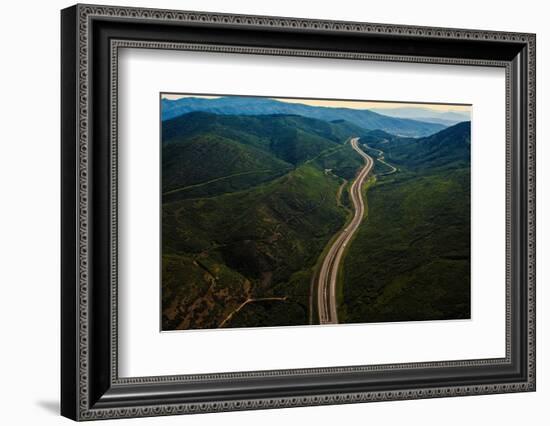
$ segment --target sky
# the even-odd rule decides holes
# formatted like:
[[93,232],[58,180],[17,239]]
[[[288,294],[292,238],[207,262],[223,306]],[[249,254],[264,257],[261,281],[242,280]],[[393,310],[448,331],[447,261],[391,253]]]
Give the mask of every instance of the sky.
[[[271,99],[283,102],[304,104],[312,106],[333,107],[359,109],[373,109],[416,108],[420,108],[432,110],[435,112],[470,112],[472,105],[458,104],[439,104],[427,103],[375,101],[335,100],[310,99],[284,98],[271,97]],[[191,95],[173,94],[162,94],[163,99],[177,100],[182,98],[191,97],[209,99],[218,98],[222,96]]]

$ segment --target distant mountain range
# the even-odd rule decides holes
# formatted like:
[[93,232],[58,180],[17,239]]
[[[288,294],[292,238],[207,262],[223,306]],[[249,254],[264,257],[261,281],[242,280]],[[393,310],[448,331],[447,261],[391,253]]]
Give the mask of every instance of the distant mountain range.
[[381,114],[397,118],[404,118],[427,122],[442,124],[446,126],[450,126],[462,122],[471,120],[470,114],[466,112],[448,111],[439,111],[431,108],[421,107],[414,107],[386,108],[374,108],[370,110]]
[[271,115],[275,114],[296,115],[327,121],[344,120],[366,130],[379,129],[400,136],[419,137],[431,135],[448,126],[444,123],[428,122],[416,119],[391,117],[366,109],[338,108],[314,106],[304,104],[279,101],[272,98],[232,96],[227,97],[211,98],[187,97],[174,100],[168,99],[162,99],[162,120],[165,121],[192,112],[200,111],[222,115]]

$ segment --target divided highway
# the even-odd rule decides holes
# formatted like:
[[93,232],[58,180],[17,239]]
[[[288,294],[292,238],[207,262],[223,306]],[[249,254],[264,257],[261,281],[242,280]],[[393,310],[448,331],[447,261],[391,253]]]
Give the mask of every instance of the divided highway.
[[320,324],[338,324],[338,319],[336,297],[336,288],[338,272],[342,257],[347,245],[359,227],[363,219],[365,209],[362,194],[362,187],[365,180],[372,169],[374,163],[372,158],[365,153],[358,145],[359,138],[351,138],[351,145],[354,150],[365,159],[365,165],[360,171],[353,183],[350,190],[351,199],[354,207],[354,215],[351,221],[339,234],[328,251],[324,259],[319,273],[317,289],[317,297],[318,311]]

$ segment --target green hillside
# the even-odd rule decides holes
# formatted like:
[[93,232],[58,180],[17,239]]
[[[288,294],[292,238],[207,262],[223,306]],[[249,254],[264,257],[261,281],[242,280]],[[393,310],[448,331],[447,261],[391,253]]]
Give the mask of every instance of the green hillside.
[[[215,195],[245,189],[281,176],[306,161],[311,160],[324,152],[340,148],[351,134],[359,134],[364,131],[356,126],[341,120],[330,122],[296,116],[271,115],[267,116],[222,116],[206,113],[195,112],[163,122],[162,167],[162,188],[164,201]],[[358,164],[352,152],[346,152],[345,157],[352,157],[353,166]]]
[[177,329],[306,324],[309,319],[309,296],[313,268],[324,247],[332,236],[343,224],[349,212],[335,201],[343,178],[352,178],[363,162],[347,142],[350,136],[364,131],[344,121],[329,122],[294,116],[240,117],[194,113],[166,122],[163,130],[162,163],[163,171],[162,242],[163,330]]
[[270,303],[271,308],[258,316],[247,316],[247,312],[265,308],[266,303],[250,304],[234,318],[234,324],[229,321],[225,325],[238,326],[243,315],[247,317],[246,326],[304,324],[308,322],[308,302],[312,268],[326,243],[344,222],[347,212],[343,207],[338,207],[335,201],[340,181],[338,177],[327,174],[314,163],[308,163],[273,181],[248,190],[209,198],[182,200],[163,205],[163,329],[187,328],[190,324],[195,328],[214,328],[219,326],[228,315],[249,298],[286,297],[285,301]]
[[[253,185],[258,181],[263,181],[275,175],[280,175],[292,168],[292,165],[260,149],[245,145],[229,138],[210,133],[205,133],[164,146],[162,153],[162,187],[164,195],[190,195],[189,189],[196,189],[200,185],[205,186],[206,183],[227,185],[240,177],[247,177],[242,183],[241,188]],[[213,191],[208,194],[213,196]]]
[[369,146],[376,146],[383,150],[387,161],[400,167],[398,173],[378,178],[377,182],[368,192],[368,217],[360,229],[349,249],[344,262],[342,319],[346,322],[374,322],[470,318],[470,128],[469,123],[461,123],[430,137],[413,141],[403,140],[384,142],[384,134],[378,141],[370,140]]
[[360,143],[368,143],[368,152],[375,158],[382,150],[387,163],[397,167],[399,172],[386,174],[394,168],[377,161],[366,199],[369,214],[349,246],[343,262],[340,322],[364,322],[469,318],[470,218],[470,123],[461,123],[431,136],[417,139],[395,136],[380,130],[367,131],[345,120],[326,121],[289,114],[242,116],[192,112],[163,122],[162,134],[162,330],[207,328],[300,325],[309,324],[312,281],[315,266],[328,243],[350,216],[349,186],[364,162],[346,141],[353,136],[361,136]]
[[401,138],[393,136],[388,142],[388,134],[377,134],[370,132],[371,139],[362,138],[362,142],[366,142],[371,147],[382,149],[393,162],[400,165],[405,165],[413,170],[420,169],[447,167],[469,167],[470,161],[470,136],[471,126],[470,122],[462,122],[441,131],[431,136],[417,139],[411,138]]
[[284,160],[293,164],[297,164],[310,158],[312,154],[318,153],[329,147],[331,143],[341,143],[354,134],[365,133],[364,129],[343,120],[337,120],[332,122],[294,115],[281,115],[277,114],[252,116],[220,115],[202,112],[193,112],[162,122],[162,134],[163,146],[191,138],[193,136],[208,133],[219,135],[269,152]]

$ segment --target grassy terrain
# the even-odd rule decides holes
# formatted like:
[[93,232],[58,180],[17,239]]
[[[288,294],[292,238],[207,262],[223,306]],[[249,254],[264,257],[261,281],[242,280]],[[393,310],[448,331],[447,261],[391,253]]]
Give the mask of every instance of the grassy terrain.
[[[418,139],[394,137],[389,143],[386,136],[367,142],[370,147],[383,150],[389,163],[406,166],[412,171],[431,169],[447,169],[470,168],[470,122],[463,122],[428,137]],[[371,136],[375,132],[369,132]]]
[[[168,268],[176,258],[180,269],[166,270],[168,274],[163,281],[163,297],[166,293],[166,308],[169,300],[181,307],[176,316],[171,310],[165,313],[164,323],[166,328],[187,328],[191,324],[195,327],[209,328],[218,326],[222,319],[248,298],[273,297],[290,297],[285,304],[292,312],[303,312],[296,324],[307,324],[310,270],[328,240],[344,222],[346,211],[336,205],[335,200],[340,181],[312,164],[305,164],[275,181],[247,190],[215,197],[177,201],[163,205],[163,253],[172,253],[163,257]],[[187,299],[196,297],[197,292],[188,293],[195,288],[200,289],[209,288],[208,299],[197,308],[190,311]],[[288,316],[271,317],[272,325],[288,324]],[[219,294],[223,303],[209,302],[211,293]],[[186,277],[184,287],[177,277]],[[285,310],[275,309],[270,311],[274,315]],[[211,313],[214,305],[219,309],[218,313]],[[192,318],[197,315],[202,319],[199,323]],[[257,324],[248,322],[249,327]],[[299,311],[295,305],[301,306]]]
[[288,169],[291,165],[257,148],[245,145],[229,138],[210,133],[206,133],[181,142],[171,144],[164,147],[162,164],[163,178],[162,185],[164,193],[210,181],[229,176],[236,176],[253,171],[278,170]]
[[162,133],[162,182],[163,202],[169,202],[188,198],[207,197],[243,190],[277,178],[306,162],[320,157],[324,153],[318,164],[327,163],[326,168],[337,168],[334,173],[349,176],[358,162],[350,147],[333,159],[333,150],[338,150],[351,134],[358,134],[365,131],[342,120],[329,122],[297,116],[270,115],[266,116],[220,116],[213,114],[194,112],[164,122]]
[[338,289],[341,319],[347,322],[391,321],[469,317],[469,184],[469,127],[464,124],[447,129],[434,136],[418,139],[398,137],[381,131],[367,131],[342,120],[325,121],[293,115],[233,116],[195,112],[163,122],[162,165],[162,326],[164,330],[199,328],[306,325],[311,315],[309,302],[312,276],[329,241],[350,217],[349,186],[364,161],[345,141],[357,135],[372,148],[368,151],[375,159],[383,149],[386,162],[399,168],[399,173],[385,175],[391,168],[376,160],[374,172],[378,177],[369,179],[367,219],[348,247]]
[[233,328],[242,327],[286,326],[307,324],[307,306],[293,301],[261,300],[246,305],[245,307],[237,312],[225,326]]
[[344,179],[349,180],[354,178],[358,169],[364,164],[364,160],[354,151],[350,144],[347,144],[343,147],[335,151],[330,153],[330,155],[321,155],[315,159],[315,163],[320,167],[327,170],[331,173]]
[[[216,120],[209,120],[202,134],[195,128],[190,135],[179,133],[177,139],[164,142],[163,157],[167,163],[163,171],[163,184],[167,186],[163,196],[162,225],[163,272],[162,276],[163,330],[195,328],[246,327],[307,324],[309,320],[309,300],[311,277],[320,254],[328,241],[346,220],[349,211],[335,201],[344,176],[354,175],[361,161],[346,141],[347,124],[342,122],[315,126],[311,119],[298,123],[300,117],[277,118],[282,127],[270,141],[255,140],[254,127],[243,128],[239,117],[236,123],[223,116],[223,136],[218,135],[221,131],[210,126]],[[289,154],[280,150],[280,145],[289,145],[289,141],[284,142],[288,119],[297,133],[293,137],[295,159],[288,163]],[[248,136],[244,139],[228,139],[231,129],[238,129]],[[170,190],[168,177],[184,185]],[[212,171],[199,167],[203,164],[214,165]],[[182,171],[182,165],[191,169]]]
[[[379,178],[376,185],[368,191],[368,216],[350,247],[344,263],[344,303],[341,310],[346,322],[376,322],[470,318],[470,180],[469,157],[469,125],[456,125],[438,137],[417,140],[415,144],[404,141],[376,145],[384,150],[387,161],[398,166],[400,172]],[[435,155],[438,150],[442,155]]]

